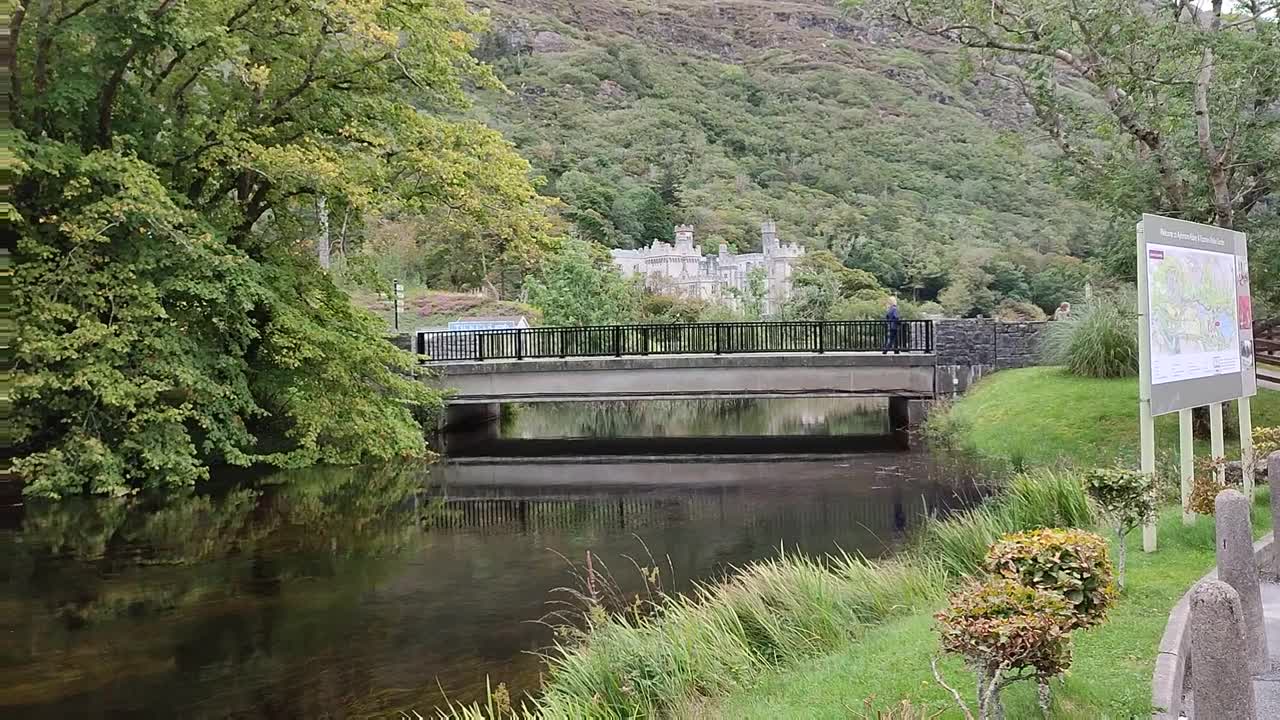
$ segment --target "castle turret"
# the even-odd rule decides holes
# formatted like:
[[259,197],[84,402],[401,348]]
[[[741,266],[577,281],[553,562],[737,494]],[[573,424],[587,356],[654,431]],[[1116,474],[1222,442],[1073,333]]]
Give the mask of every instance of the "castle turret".
[[762,246],[763,251],[766,255],[770,255],[777,250],[779,246],[776,225],[773,220],[767,220],[761,224]]
[[678,225],[675,228],[676,249],[681,249],[692,250],[694,238],[694,227],[690,225]]

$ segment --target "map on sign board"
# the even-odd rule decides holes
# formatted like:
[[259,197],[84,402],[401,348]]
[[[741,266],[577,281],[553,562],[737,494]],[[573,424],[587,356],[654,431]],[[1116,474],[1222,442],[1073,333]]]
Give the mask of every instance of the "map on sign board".
[[1241,372],[1241,353],[1238,318],[1236,258],[1230,254],[1152,243],[1147,245],[1148,289],[1150,300],[1151,384],[1155,385],[1218,375]]

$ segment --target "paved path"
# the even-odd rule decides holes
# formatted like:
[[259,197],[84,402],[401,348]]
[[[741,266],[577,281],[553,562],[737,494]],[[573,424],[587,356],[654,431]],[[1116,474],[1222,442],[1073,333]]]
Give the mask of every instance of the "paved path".
[[[1280,668],[1280,584],[1264,582],[1261,586],[1264,614],[1267,630],[1268,646],[1273,668]],[[1280,718],[1280,669],[1276,669],[1255,679],[1255,698],[1258,718]]]

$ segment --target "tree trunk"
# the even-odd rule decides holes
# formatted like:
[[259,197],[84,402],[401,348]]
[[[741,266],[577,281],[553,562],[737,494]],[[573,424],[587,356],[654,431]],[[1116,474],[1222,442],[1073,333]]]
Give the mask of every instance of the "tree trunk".
[[1042,718],[1050,718],[1051,694],[1050,679],[1043,676],[1038,679],[1038,704],[1042,714]]
[[330,267],[330,220],[327,205],[327,198],[323,195],[317,195],[315,201],[316,212],[319,229],[317,243],[318,260],[321,267],[327,271]]
[[1123,591],[1126,580],[1126,568],[1127,552],[1126,537],[1123,528],[1117,526],[1116,531],[1118,542],[1116,567],[1117,565],[1117,586],[1119,590]]

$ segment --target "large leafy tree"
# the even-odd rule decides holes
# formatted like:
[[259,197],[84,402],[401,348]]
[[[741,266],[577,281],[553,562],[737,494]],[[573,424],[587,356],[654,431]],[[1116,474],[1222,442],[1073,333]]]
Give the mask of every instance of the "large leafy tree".
[[297,465],[419,455],[426,451],[415,416],[439,402],[414,379],[411,358],[383,341],[379,324],[354,308],[316,263],[312,222],[318,198],[334,198],[358,210],[421,213],[483,245],[492,256],[532,263],[546,239],[544,220],[524,162],[493,131],[443,119],[443,110],[462,103],[464,83],[494,84],[488,71],[470,56],[471,36],[484,22],[457,0],[32,0],[12,17],[10,69],[20,168],[14,202],[22,220],[15,275],[18,316],[16,407],[20,448],[16,466],[31,493],[53,496],[82,491],[122,493],[138,487],[190,484],[216,463]]
[[[1280,185],[1280,71],[1280,4],[1272,0],[1108,0],[956,2],[952,0],[848,0],[847,4],[865,7],[915,30],[976,50],[988,71],[1020,88],[1067,163],[1076,188],[1092,201],[1132,221],[1139,212],[1153,212],[1254,232],[1260,258],[1273,255],[1275,211],[1266,207]],[[1132,261],[1131,236],[1120,239]]]
[[528,281],[526,289],[530,303],[542,309],[547,325],[564,326],[585,326],[614,324],[634,319],[641,301],[639,287],[623,277],[607,252],[599,245],[580,239],[565,241],[557,254],[550,256],[538,273]]

